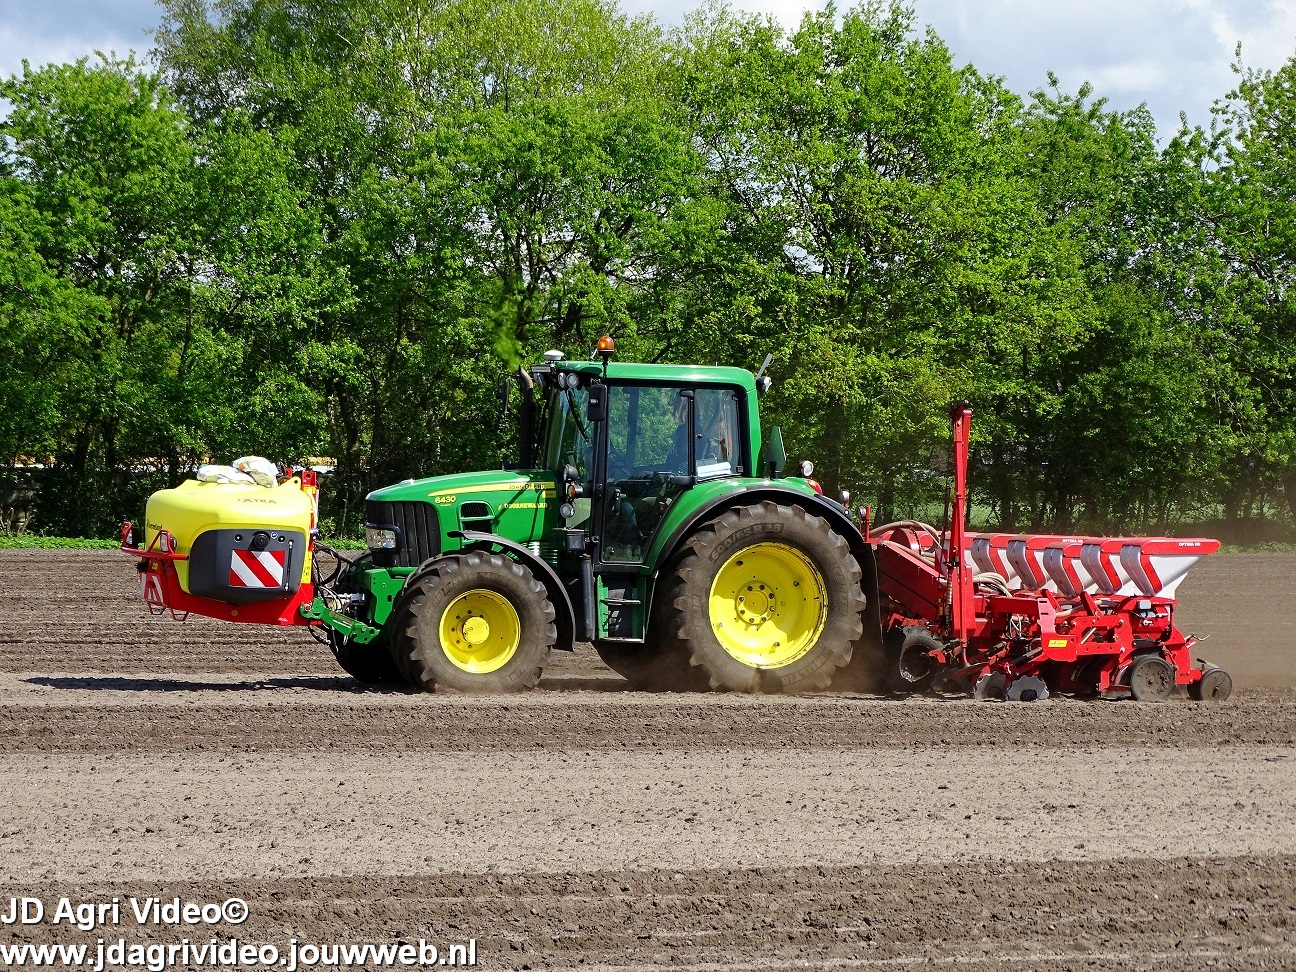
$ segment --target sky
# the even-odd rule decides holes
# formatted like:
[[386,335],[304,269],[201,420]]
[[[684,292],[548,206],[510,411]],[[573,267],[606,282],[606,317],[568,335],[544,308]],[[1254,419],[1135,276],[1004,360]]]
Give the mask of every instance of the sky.
[[[1231,70],[1236,46],[1241,42],[1243,63],[1252,68],[1276,68],[1296,54],[1296,0],[913,0],[918,22],[933,26],[950,47],[958,64],[973,62],[981,72],[1003,76],[1010,87],[1023,95],[1044,85],[1049,69],[1059,76],[1064,90],[1074,92],[1086,79],[1114,108],[1125,109],[1147,103],[1164,134],[1176,128],[1182,110],[1193,124],[1209,125],[1211,104],[1230,90],[1235,77]],[[0,76],[20,71],[23,58],[35,64],[75,59],[95,51],[144,52],[152,45],[148,32],[160,18],[153,0],[6,0],[0,7]],[[698,5],[697,0],[622,0],[623,9],[633,13],[652,13],[665,23],[678,23],[683,12]],[[736,7],[770,14],[794,27],[809,4],[801,0],[733,0]],[[851,0],[838,0],[839,9]]]

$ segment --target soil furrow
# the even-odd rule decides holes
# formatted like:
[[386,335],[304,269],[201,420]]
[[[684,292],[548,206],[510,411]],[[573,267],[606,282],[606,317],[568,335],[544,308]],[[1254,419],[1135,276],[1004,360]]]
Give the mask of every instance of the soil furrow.
[[1199,653],[1231,669],[1240,691],[1224,705],[1104,703],[1061,699],[1034,705],[844,696],[655,695],[630,692],[587,646],[555,656],[538,691],[521,696],[482,698],[364,689],[303,632],[150,617],[139,602],[132,562],[116,552],[0,551],[0,853],[1,907],[9,894],[102,901],[134,895],[204,901],[246,897],[252,917],[242,926],[123,926],[82,933],[61,925],[0,927],[3,943],[126,939],[163,943],[234,936],[250,942],[478,942],[478,967],[493,969],[695,970],[952,968],[957,969],[1296,969],[1296,617],[1285,610],[1296,594],[1296,556],[1221,554],[1203,561],[1181,589],[1180,623],[1212,638]]
[[[233,935],[258,943],[426,940],[450,944],[477,938],[479,967],[490,969],[654,969],[666,967],[723,972],[763,968],[847,969],[928,964],[966,969],[1029,968],[1285,969],[1296,966],[1296,857],[1172,857],[1161,860],[1032,863],[1000,860],[878,867],[822,867],[513,874],[473,873],[169,884],[164,891],[183,900],[212,901],[239,894],[249,902],[252,917],[243,925],[187,930],[135,926],[131,917],[115,934],[148,942]],[[74,900],[157,895],[157,884],[114,882],[23,886],[46,900],[69,894]],[[64,927],[54,936],[63,942],[95,939]]]
[[[392,697],[352,691],[352,682],[309,689],[298,697],[268,681],[192,690],[181,687],[125,693],[132,701],[110,705],[111,719],[92,700],[64,706],[51,699],[32,706],[7,701],[0,713],[0,752],[79,753],[234,751],[251,749],[339,753],[358,751],[448,751],[725,749],[736,746],[773,750],[833,747],[923,749],[930,747],[1072,750],[1111,745],[1147,745],[1170,751],[1241,744],[1272,746],[1296,746],[1296,706],[1290,701],[1238,701],[1207,709],[1186,701],[1151,710],[1131,703],[1099,704],[1064,702],[1004,704],[901,702],[870,699],[809,701],[771,706],[694,696],[642,701],[632,696],[553,692],[558,698],[509,701],[447,697]],[[169,696],[164,704],[138,704],[160,695]]]

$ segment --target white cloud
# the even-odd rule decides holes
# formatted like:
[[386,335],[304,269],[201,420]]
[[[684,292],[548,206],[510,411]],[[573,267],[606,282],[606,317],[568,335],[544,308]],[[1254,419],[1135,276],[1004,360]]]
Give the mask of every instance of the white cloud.
[[1181,110],[1196,124],[1208,124],[1211,104],[1231,90],[1235,79],[1230,67],[1237,42],[1242,41],[1245,64],[1274,69],[1296,53],[1296,0],[1051,0],[915,0],[918,19],[931,23],[949,44],[959,62],[970,61],[984,72],[1003,75],[1011,87],[1023,93],[1043,86],[1048,70],[1058,75],[1064,89],[1073,91],[1086,80],[1117,109],[1129,109],[1146,102],[1165,133],[1177,126]]
[[[951,48],[958,63],[972,62],[984,73],[1003,76],[1011,88],[1023,94],[1044,87],[1049,70],[1058,75],[1065,90],[1074,91],[1086,80],[1115,108],[1131,109],[1145,101],[1165,132],[1177,127],[1180,110],[1195,124],[1208,124],[1212,102],[1232,89],[1235,78],[1230,68],[1237,42],[1242,41],[1244,62],[1251,67],[1276,68],[1296,53],[1296,0],[913,0],[919,24],[931,24]],[[773,14],[786,26],[794,28],[809,5],[798,0],[734,0],[740,8]],[[653,13],[673,23],[693,4],[684,0],[626,0],[627,9]]]
[[123,57],[131,51],[142,52],[150,46],[146,37],[131,41],[118,32],[109,32],[91,37],[74,35],[45,35],[0,24],[0,76],[6,77],[22,72],[22,60],[27,59],[33,67],[49,63],[67,63],[87,56],[93,58],[96,50],[106,54],[114,53]]
[[1200,10],[1208,20],[1218,44],[1232,56],[1236,44],[1241,43],[1243,64],[1253,67],[1274,68],[1293,56],[1296,51],[1296,0],[1233,0],[1226,2],[1203,0],[1185,0],[1193,7]]
[[1164,86],[1168,80],[1163,67],[1154,62],[1117,64],[1096,70],[1088,79],[1098,92],[1111,92],[1129,93],[1141,98],[1146,97],[1147,92]]
[[[1246,66],[1274,69],[1296,53],[1296,0],[913,0],[919,23],[930,23],[949,44],[958,63],[971,62],[984,72],[1003,76],[1013,89],[1023,94],[1043,86],[1051,69],[1072,92],[1086,79],[1117,108],[1132,108],[1145,101],[1164,130],[1174,127],[1182,109],[1194,123],[1206,124],[1211,103],[1234,87],[1235,78],[1230,69],[1236,44],[1241,41]],[[35,63],[76,59],[96,49],[145,52],[152,44],[146,32],[157,24],[161,14],[151,0],[9,0],[0,19],[0,74],[16,72],[24,56]],[[796,26],[807,7],[819,6],[802,0],[733,0],[738,7],[775,16],[788,27]],[[651,13],[667,23],[676,23],[701,0],[622,0],[627,13]]]
[[0,16],[0,77],[21,72],[24,58],[34,66],[52,62],[66,62],[93,55],[94,50],[125,56],[130,50],[142,54],[153,45],[148,32],[160,21],[160,11],[152,0],[9,0]]

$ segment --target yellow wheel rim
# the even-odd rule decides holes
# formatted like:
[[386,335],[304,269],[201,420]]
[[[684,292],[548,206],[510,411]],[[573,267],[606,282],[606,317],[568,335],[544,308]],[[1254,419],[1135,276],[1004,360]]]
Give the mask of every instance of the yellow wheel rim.
[[469,591],[454,599],[443,612],[439,628],[441,646],[448,659],[459,669],[474,674],[488,674],[499,670],[514,656],[520,643],[521,623],[517,611],[506,597],[494,591],[478,589]]
[[804,656],[817,642],[826,624],[828,605],[824,581],[817,567],[804,553],[788,545],[770,542],[753,545],[732,556],[718,571],[709,593],[709,611],[712,630],[721,646],[734,658],[756,669],[781,668]]

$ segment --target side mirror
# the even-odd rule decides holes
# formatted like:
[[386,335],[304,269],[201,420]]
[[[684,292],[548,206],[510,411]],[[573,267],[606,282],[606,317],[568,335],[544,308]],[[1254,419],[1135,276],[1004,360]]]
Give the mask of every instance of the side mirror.
[[606,386],[598,383],[592,383],[589,388],[587,414],[588,421],[595,422],[604,420],[607,415]]
[[761,467],[766,476],[773,478],[781,478],[788,459],[780,427],[776,426],[771,428],[767,439],[762,450]]

